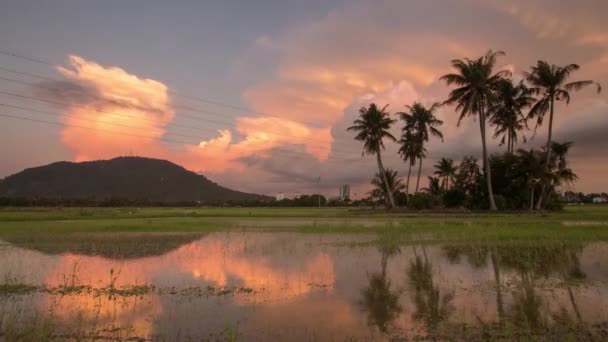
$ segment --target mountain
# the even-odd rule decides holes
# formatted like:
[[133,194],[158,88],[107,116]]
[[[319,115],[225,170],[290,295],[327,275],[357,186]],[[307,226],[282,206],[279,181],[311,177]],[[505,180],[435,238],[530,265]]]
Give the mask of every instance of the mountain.
[[118,198],[132,200],[146,200],[154,202],[175,202],[198,201],[205,203],[231,201],[249,201],[270,199],[265,196],[240,192],[223,187],[198,174],[187,170],[180,166],[165,160],[137,157],[119,157],[114,159],[75,163],[71,162],[58,162],[43,166],[30,168],[6,178],[0,182],[0,197],[21,198],[65,199],[105,200],[112,198]]

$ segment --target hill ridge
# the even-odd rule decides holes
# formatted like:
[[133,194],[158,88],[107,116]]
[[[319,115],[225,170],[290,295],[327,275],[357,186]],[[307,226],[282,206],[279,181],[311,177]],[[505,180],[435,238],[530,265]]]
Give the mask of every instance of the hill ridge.
[[197,173],[187,170],[182,166],[167,160],[145,157],[118,157],[110,159],[80,162],[60,161],[41,166],[32,167],[7,177],[0,184],[0,197],[59,199],[75,199],[104,200],[112,198],[121,198],[131,200],[145,200],[157,202],[184,202],[188,201],[211,202],[264,200],[269,197],[232,190],[222,186]]

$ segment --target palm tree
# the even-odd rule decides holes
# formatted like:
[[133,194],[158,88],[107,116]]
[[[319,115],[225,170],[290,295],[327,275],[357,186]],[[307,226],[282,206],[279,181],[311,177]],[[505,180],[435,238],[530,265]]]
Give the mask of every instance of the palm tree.
[[440,179],[437,177],[430,177],[429,175],[428,180],[429,183],[427,188],[423,188],[422,190],[425,191],[434,196],[438,196],[442,193],[442,188],[440,184]]
[[434,174],[442,178],[442,186],[444,190],[448,190],[450,180],[454,180],[457,172],[457,168],[452,159],[446,158],[441,158],[438,163],[434,166],[436,170]]
[[[438,137],[443,140],[443,135],[437,127],[442,125],[443,122],[435,117],[435,111],[442,105],[438,103],[433,103],[429,109],[425,107],[420,103],[416,102],[410,106],[406,106],[407,112],[402,112],[398,113],[404,121],[405,125],[403,129],[404,133],[410,132],[412,135],[417,137],[417,141],[422,145],[418,150],[424,150],[424,144],[429,141],[429,137],[430,135]],[[419,154],[419,168],[416,188],[416,192],[418,192],[421,173],[423,155]]]
[[396,120],[390,118],[390,114],[386,111],[387,105],[380,110],[375,103],[370,103],[369,108],[363,107],[359,110],[359,118],[355,120],[352,126],[348,127],[347,131],[353,131],[358,132],[354,139],[364,142],[364,148],[362,154],[376,155],[378,165],[379,173],[383,178],[384,183],[389,200],[387,206],[389,209],[395,206],[394,198],[388,186],[381,157],[381,151],[385,149],[383,141],[384,137],[395,142],[396,138],[389,132],[390,127]]
[[493,194],[490,170],[487,153],[486,138],[486,115],[489,104],[492,103],[495,97],[495,92],[504,76],[511,74],[505,70],[494,73],[494,68],[498,56],[505,55],[502,51],[495,52],[491,50],[484,55],[474,60],[466,58],[464,60],[456,59],[451,62],[452,66],[457,72],[444,75],[439,79],[444,81],[449,85],[455,85],[458,87],[452,90],[448,98],[444,103],[451,104],[456,104],[456,110],[460,112],[458,124],[467,116],[479,115],[479,120],[482,144],[483,163],[491,210],[497,210]]
[[559,142],[552,142],[552,153],[549,168],[549,172],[546,176],[549,185],[543,195],[546,197],[546,203],[548,202],[552,191],[556,186],[559,186],[565,183],[571,183],[577,180],[578,176],[574,173],[572,169],[568,167],[567,159],[567,155],[573,143],[574,142],[557,143]]
[[[572,73],[580,68],[577,64],[571,64],[564,66],[551,65],[545,61],[538,60],[537,65],[531,67],[530,72],[523,73],[530,86],[530,90],[532,94],[540,97],[531,109],[528,115],[529,118],[537,118],[536,128],[541,125],[546,114],[549,113],[549,122],[545,161],[545,166],[548,170],[552,150],[551,148],[554,117],[554,109],[555,101],[564,101],[567,105],[570,101],[570,91],[577,91],[589,85],[596,85],[598,94],[601,90],[601,86],[597,83],[590,80],[576,81],[566,83]],[[543,189],[536,205],[536,210],[541,209],[543,201],[543,193],[547,184],[543,182]]]
[[388,188],[393,197],[399,192],[405,189],[405,185],[402,183],[401,179],[397,178],[397,171],[386,169],[384,177],[377,173],[373,179],[371,183],[375,188],[371,192],[371,196],[374,198],[383,198],[387,204],[389,200],[389,196],[386,191],[387,187],[384,185],[388,183]]
[[406,187],[406,195],[409,201],[409,188],[411,172],[411,167],[415,164],[417,159],[423,159],[426,155],[426,150],[422,141],[419,135],[414,134],[410,131],[404,131],[401,138],[399,142],[401,145],[399,151],[404,161],[408,162],[409,166],[408,171]]
[[523,83],[514,84],[512,79],[504,79],[500,81],[496,90],[496,97],[495,101],[491,103],[487,113],[490,114],[490,123],[496,126],[494,138],[502,136],[501,145],[507,144],[507,153],[513,153],[514,149],[514,145],[518,139],[518,131],[527,128],[527,120],[522,111],[530,107],[534,104],[535,99],[527,88]]
[[519,149],[517,152],[519,156],[518,160],[519,160],[517,168],[522,174],[524,179],[526,179],[526,184],[530,190],[530,210],[534,210],[534,201],[535,191],[544,175],[544,169],[539,152],[540,151]]

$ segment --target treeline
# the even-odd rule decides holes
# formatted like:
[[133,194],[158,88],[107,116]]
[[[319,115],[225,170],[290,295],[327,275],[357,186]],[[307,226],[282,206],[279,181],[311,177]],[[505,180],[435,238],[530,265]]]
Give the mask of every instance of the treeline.
[[[496,70],[497,59],[505,53],[490,51],[483,56],[473,59],[456,59],[450,62],[454,71],[439,78],[452,88],[446,100],[427,106],[417,102],[405,107],[406,111],[397,113],[402,122],[402,133],[399,139],[391,134],[391,128],[397,122],[387,110],[388,105],[381,107],[374,103],[359,110],[359,116],[347,130],[356,132],[354,139],[363,142],[363,153],[376,156],[378,172],[372,182],[374,189],[370,194],[373,199],[383,201],[388,209],[398,206],[408,206],[416,209],[440,207],[464,207],[474,209],[523,209],[538,210],[559,208],[557,191],[560,186],[574,181],[578,178],[567,162],[567,154],[573,142],[557,143],[552,138],[556,102],[570,103],[571,93],[591,85],[597,85],[597,92],[601,91],[600,85],[590,80],[571,81],[570,76],[580,67],[575,64],[559,66],[540,61],[523,74],[523,81],[516,82],[509,70]],[[436,117],[436,111],[443,106],[453,106],[458,116],[458,125],[462,120],[472,117],[479,126],[482,159],[480,166],[474,157],[465,157],[457,166],[453,160],[443,158],[436,167],[435,176],[430,176],[428,188],[420,189],[420,180],[423,160],[427,157],[427,144],[431,138],[444,139],[441,129],[443,122]],[[384,168],[381,155],[387,142],[399,143],[399,153],[408,168],[405,184],[398,176],[396,171]],[[525,141],[524,132],[529,129],[529,121],[535,122],[535,130],[548,121],[547,142],[542,150],[515,149],[516,145],[520,139]],[[488,154],[487,137],[490,127],[494,127],[493,138],[500,139],[500,146],[505,145],[504,153]],[[418,174],[414,191],[410,191],[410,181],[412,170],[416,165]]]
[[[567,199],[555,190],[557,186],[574,180],[577,176],[568,168],[566,157],[571,143],[563,144],[552,142],[553,151],[548,171],[542,163],[544,153],[539,150],[519,150],[515,153],[506,152],[493,154],[489,159],[493,178],[492,182],[495,193],[495,203],[499,209],[512,210],[533,209],[538,195],[540,178],[543,173],[548,172],[551,178],[550,189],[546,196],[545,210],[558,210]],[[390,169],[385,170],[386,178],[396,200],[396,204],[400,206],[408,206],[414,209],[429,209],[438,207],[453,208],[465,208],[473,210],[487,209],[489,207],[485,177],[476,158],[467,155],[457,164],[451,159],[442,158],[435,166],[434,176],[428,177],[428,186],[409,196],[405,190],[406,186],[397,177],[397,172]],[[372,183],[375,187],[370,194],[377,203],[385,201],[385,188],[377,173]]]
[[67,199],[57,198],[33,198],[11,197],[0,197],[0,206],[29,207],[43,206],[50,207],[130,207],[134,206],[139,207],[191,207],[214,206],[225,206],[229,207],[248,206],[254,207],[259,206],[268,206],[277,201],[271,200],[231,201],[154,201],[146,199],[132,199],[116,197],[101,199],[77,199],[71,198]]
[[581,192],[566,191],[563,196],[565,203],[584,203],[589,204],[591,203],[608,204],[608,193],[602,192],[604,193],[590,193],[586,194]]
[[273,199],[238,201],[231,200],[223,201],[153,201],[146,199],[130,199],[117,197],[113,197],[104,199],[76,199],[70,198],[66,199],[58,198],[32,198],[0,197],[0,206],[29,207],[43,206],[50,207],[56,207],[60,206],[65,207],[203,207],[207,206],[224,207],[305,207],[330,206],[341,206],[348,205],[351,203],[334,200],[327,200],[325,196],[314,194],[312,195],[303,195],[293,199],[289,199],[277,200]]

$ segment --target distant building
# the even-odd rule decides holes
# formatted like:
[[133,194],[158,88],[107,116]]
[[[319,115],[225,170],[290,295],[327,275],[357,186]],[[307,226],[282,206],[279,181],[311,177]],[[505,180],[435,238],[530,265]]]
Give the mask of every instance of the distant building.
[[277,201],[281,201],[281,200],[285,199],[285,195],[281,192],[279,192],[275,197]]
[[606,198],[602,197],[594,197],[592,200],[593,203],[608,203],[608,200]]
[[347,184],[342,184],[341,186],[340,184],[339,195],[339,199],[343,201],[351,200],[350,199],[350,186]]

